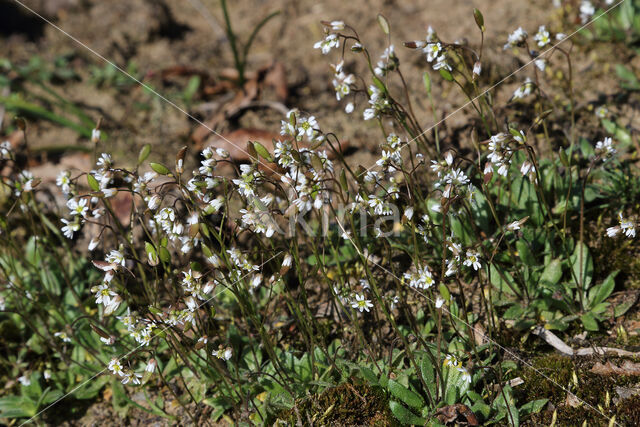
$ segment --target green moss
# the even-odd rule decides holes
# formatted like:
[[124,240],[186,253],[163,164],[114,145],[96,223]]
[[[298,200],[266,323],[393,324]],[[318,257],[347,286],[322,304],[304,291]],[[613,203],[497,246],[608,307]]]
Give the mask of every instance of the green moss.
[[391,426],[396,424],[388,406],[388,400],[383,391],[378,388],[374,388],[364,384],[344,384],[330,388],[319,394],[296,401],[296,408],[280,413],[278,419],[290,425],[297,424],[298,416],[304,425],[331,425],[336,426],[345,425]]
[[638,395],[623,400],[616,405],[617,421],[623,425],[636,426],[640,425],[640,396]]
[[[518,400],[523,403],[537,399],[548,398],[551,404],[545,411],[531,417],[528,421],[529,425],[550,425],[555,407],[557,414],[556,425],[567,426],[581,426],[585,420],[591,425],[608,425],[608,420],[583,405],[572,407],[566,404],[567,393],[561,386],[575,394],[578,398],[599,409],[608,417],[615,416],[621,425],[640,425],[640,395],[622,401],[614,406],[611,402],[616,396],[615,387],[638,383],[638,377],[619,375],[601,375],[593,373],[591,369],[596,362],[606,363],[606,361],[593,357],[583,357],[574,359],[557,355],[549,355],[536,358],[530,363],[550,379],[545,378],[530,368],[525,368],[519,373],[524,383],[517,392]],[[623,363],[624,358],[610,357],[608,361],[619,366]],[[578,383],[575,384],[574,373]]]

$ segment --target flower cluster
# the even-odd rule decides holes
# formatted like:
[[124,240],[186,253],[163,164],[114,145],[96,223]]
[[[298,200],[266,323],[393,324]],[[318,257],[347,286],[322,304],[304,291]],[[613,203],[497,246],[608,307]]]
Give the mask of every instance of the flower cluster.
[[435,285],[436,282],[428,266],[419,267],[415,266],[412,270],[404,273],[403,277],[410,287],[421,289],[427,289]]
[[637,223],[624,217],[621,211],[618,216],[619,218],[619,225],[607,228],[606,232],[608,237],[614,237],[621,233],[630,238],[635,238],[636,234],[636,229]]

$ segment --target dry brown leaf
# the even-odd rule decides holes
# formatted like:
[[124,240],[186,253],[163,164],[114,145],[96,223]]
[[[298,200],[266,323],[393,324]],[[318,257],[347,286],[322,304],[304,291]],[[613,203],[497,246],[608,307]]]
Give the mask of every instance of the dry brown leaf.
[[467,405],[457,403],[459,404],[449,405],[439,409],[435,414],[436,418],[443,424],[455,422],[459,424],[465,424],[471,426],[478,426],[479,423],[475,415]]
[[601,375],[617,375],[636,376],[640,376],[640,363],[636,363],[626,360],[621,366],[617,366],[610,361],[608,361],[604,364],[598,362],[592,367],[591,372]]
[[288,97],[288,87],[286,77],[286,73],[284,65],[282,63],[276,62],[267,70],[264,80],[265,85],[269,86],[273,88],[277,98],[281,102],[285,102]]

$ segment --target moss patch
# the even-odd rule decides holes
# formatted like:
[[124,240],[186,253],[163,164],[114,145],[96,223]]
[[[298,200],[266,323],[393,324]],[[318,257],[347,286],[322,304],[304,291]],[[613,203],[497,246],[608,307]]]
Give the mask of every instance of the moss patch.
[[296,424],[299,417],[303,425],[311,424],[316,425],[330,425],[335,426],[350,425],[387,426],[397,425],[389,409],[387,397],[382,390],[359,383],[349,384],[345,383],[333,388],[329,388],[320,394],[301,399],[296,402],[297,408],[279,414],[279,419],[290,425]]
[[[532,359],[532,365],[550,379],[545,378],[530,368],[525,368],[519,373],[524,383],[517,392],[519,401],[524,403],[532,400],[546,398],[551,401],[546,410],[529,418],[527,425],[549,425],[556,410],[556,425],[581,426],[585,420],[590,425],[608,425],[608,419],[583,405],[573,407],[567,404],[567,389],[580,399],[597,408],[609,418],[615,415],[617,422],[623,425],[640,425],[640,396],[633,396],[614,404],[613,400],[617,397],[616,386],[628,386],[640,382],[640,376],[601,375],[591,372],[591,367],[600,359],[593,357],[578,358],[574,359],[557,355],[548,355]],[[616,357],[606,359],[617,365],[621,365],[624,359]]]

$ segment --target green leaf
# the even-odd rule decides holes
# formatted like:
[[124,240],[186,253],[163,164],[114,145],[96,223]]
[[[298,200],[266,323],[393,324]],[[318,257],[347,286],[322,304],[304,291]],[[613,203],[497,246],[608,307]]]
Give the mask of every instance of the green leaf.
[[577,285],[581,284],[583,289],[587,289],[591,282],[593,277],[593,261],[588,248],[583,242],[577,242],[573,255],[570,257],[572,266],[573,273],[578,281]]
[[449,71],[444,68],[440,68],[439,71],[440,74],[443,79],[450,82],[454,80],[453,77],[453,76],[450,71]]
[[545,405],[546,405],[549,399],[540,399],[531,401],[521,406],[520,411],[520,415],[527,415],[534,414],[540,412]]
[[516,242],[516,248],[518,252],[520,258],[526,265],[533,266],[537,265],[535,258],[528,245],[524,240],[521,239]]
[[378,385],[379,383],[377,375],[369,368],[364,366],[359,366],[359,370],[363,378],[373,385]]
[[150,167],[157,173],[163,175],[170,175],[170,170],[165,166],[163,164],[151,162]]
[[511,295],[516,295],[512,288],[518,288],[509,272],[504,271],[498,267],[494,263],[490,263],[490,267],[491,281],[492,285],[496,287],[499,291],[504,292]]
[[621,303],[614,308],[614,316],[617,317],[621,316],[627,312],[635,303],[635,299]]
[[420,368],[422,377],[424,381],[427,386],[432,397],[435,397],[437,384],[436,381],[435,370],[432,363],[431,359],[428,354],[424,354],[422,358]]
[[424,402],[420,395],[410,390],[396,381],[389,379],[387,387],[388,389],[393,396],[399,399],[404,403],[416,409],[420,409],[424,406]]
[[427,421],[420,417],[419,417],[399,403],[392,400],[389,402],[389,406],[393,415],[394,415],[399,422],[405,425],[423,425]]
[[427,94],[431,93],[431,81],[430,76],[428,72],[424,72],[423,77],[423,83]]
[[593,314],[589,313],[584,313],[580,318],[586,330],[591,331],[598,331],[599,329],[597,321]]
[[94,191],[99,191],[100,189],[99,183],[98,182],[94,176],[92,174],[88,173],[87,176],[87,181],[90,188]]
[[149,144],[145,144],[141,149],[138,157],[138,161],[137,164],[140,165],[147,159],[150,154],[151,150],[151,145]]
[[607,277],[601,284],[593,287],[589,292],[589,303],[590,307],[594,307],[599,304],[605,301],[610,295],[613,291],[615,286],[615,277],[619,271],[615,271],[610,274]]
[[259,155],[269,162],[273,162],[274,161],[269,152],[262,144],[254,140],[253,144],[254,148],[256,151],[258,155]]
[[158,254],[160,258],[163,262],[168,263],[171,261],[171,256],[169,252],[166,248],[167,247],[160,247],[158,251]]
[[7,396],[0,399],[0,418],[32,418],[37,412],[37,407],[34,401],[25,396]]
[[554,259],[546,266],[540,278],[540,282],[543,286],[547,287],[552,288],[558,283],[562,276],[562,262],[558,259]]

